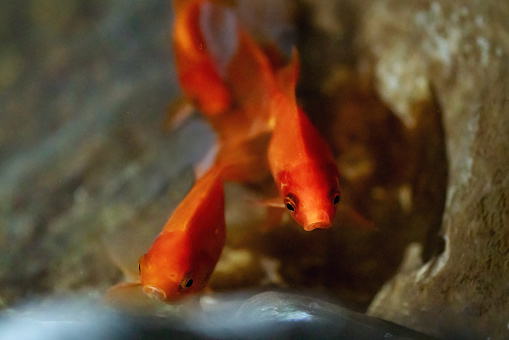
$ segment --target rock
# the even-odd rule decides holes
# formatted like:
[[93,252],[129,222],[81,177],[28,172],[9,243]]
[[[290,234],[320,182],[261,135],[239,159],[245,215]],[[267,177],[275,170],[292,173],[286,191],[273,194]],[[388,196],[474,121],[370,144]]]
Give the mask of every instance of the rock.
[[214,298],[214,303],[204,310],[189,308],[186,312],[179,315],[153,316],[130,314],[122,314],[85,300],[63,301],[51,301],[43,306],[29,305],[12,312],[0,314],[0,338],[5,339],[21,338],[33,340],[42,339],[87,339],[91,336],[95,339],[127,339],[173,337],[189,339],[256,339],[267,338],[290,339],[306,339],[310,338],[331,339],[343,338],[352,339],[433,339],[427,336],[386,321],[349,311],[339,306],[310,297],[280,292],[265,292],[247,298],[241,295],[224,294]]
[[[95,295],[122,277],[108,255],[108,236],[131,223],[137,223],[138,230],[155,230],[148,238],[148,245],[161,228],[171,209],[186,193],[184,177],[192,171],[191,165],[205,153],[214,136],[204,123],[194,118],[175,134],[167,136],[159,128],[170,98],[177,96],[177,83],[170,67],[171,54],[168,48],[168,1],[147,4],[110,2],[97,13],[78,10],[67,13],[77,18],[62,21],[57,34],[34,29],[45,22],[33,23],[34,18],[20,9],[14,11],[27,28],[22,40],[10,42],[14,47],[23,50],[29,69],[13,84],[0,93],[1,106],[7,110],[1,117],[2,123],[0,182],[0,295],[8,305],[20,299],[50,294],[69,295],[81,289]],[[41,7],[34,3],[35,9],[52,11],[50,2]],[[176,181],[177,176],[181,184],[179,192],[175,193]],[[56,51],[60,53],[59,59],[53,63]],[[57,26],[51,26],[48,32],[54,32]],[[143,34],[136,28],[143,25]],[[77,30],[78,23],[86,26]],[[150,22],[141,24],[148,17]]]
[[279,292],[265,292],[256,295],[245,301],[236,313],[231,323],[238,326],[233,330],[244,338],[281,338],[296,339],[319,338],[374,339],[429,339],[426,336],[386,321],[350,311],[337,305],[309,297]]
[[481,6],[478,1],[458,0],[450,2],[421,1],[417,3],[394,1],[373,2],[362,15],[362,32],[358,36],[372,61],[378,90],[384,100],[410,125],[416,120],[414,104],[429,95],[426,89],[433,89],[441,108],[447,151],[448,178],[447,193],[441,231],[445,245],[441,252],[422,264],[417,260],[413,270],[402,271],[379,292],[370,306],[369,313],[440,337],[485,338],[508,338],[509,302],[509,207],[507,194],[509,190],[509,110],[507,94],[509,90],[508,38],[509,26],[507,19],[509,8],[504,2],[493,2]]

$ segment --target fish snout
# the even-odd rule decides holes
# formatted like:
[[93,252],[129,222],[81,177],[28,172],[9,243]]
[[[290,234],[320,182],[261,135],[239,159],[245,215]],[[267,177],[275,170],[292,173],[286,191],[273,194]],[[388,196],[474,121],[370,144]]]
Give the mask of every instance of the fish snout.
[[149,296],[151,298],[153,298],[157,300],[164,301],[166,300],[166,295],[164,291],[156,287],[148,285],[144,285],[146,286],[143,286],[143,292]]
[[309,231],[320,228],[323,229],[331,228],[332,224],[330,221],[321,221],[319,222],[315,222],[308,225],[303,228],[307,231]]

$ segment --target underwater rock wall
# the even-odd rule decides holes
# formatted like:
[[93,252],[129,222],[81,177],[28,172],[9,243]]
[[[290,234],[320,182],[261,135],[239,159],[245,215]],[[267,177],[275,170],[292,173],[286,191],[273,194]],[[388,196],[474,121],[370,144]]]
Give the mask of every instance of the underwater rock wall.
[[469,338],[485,337],[506,338],[509,334],[509,146],[509,20],[509,5],[502,1],[487,2],[464,0],[451,2],[421,1],[417,2],[383,1],[374,2],[362,13],[362,31],[360,41],[372,62],[378,91],[382,98],[410,128],[415,123],[416,117],[412,107],[433,91],[440,104],[448,158],[448,177],[447,196],[441,231],[445,244],[443,251],[423,264],[421,256],[415,256],[415,247],[409,249],[404,267],[376,296],[369,309],[368,313],[441,337],[455,336]]
[[[98,298],[108,286],[121,279],[121,273],[115,266],[109,253],[110,233],[119,229],[126,230],[121,235],[141,238],[129,232],[128,224],[134,224],[142,234],[151,229],[156,235],[172,210],[192,184],[191,164],[202,156],[213,139],[210,129],[204,124],[195,120],[170,137],[160,129],[169,100],[179,94],[171,63],[172,58],[168,41],[170,5],[167,1],[137,2],[48,2],[30,1],[25,5],[6,6],[5,10],[10,21],[1,32],[6,39],[0,55],[2,83],[0,125],[0,299],[7,307],[21,301],[54,295],[65,296],[82,292]],[[142,252],[149,247],[154,236],[150,234],[147,245],[137,241]],[[133,257],[135,267],[140,253],[134,250]],[[168,184],[178,177],[178,183]],[[9,27],[17,27],[14,34]]]

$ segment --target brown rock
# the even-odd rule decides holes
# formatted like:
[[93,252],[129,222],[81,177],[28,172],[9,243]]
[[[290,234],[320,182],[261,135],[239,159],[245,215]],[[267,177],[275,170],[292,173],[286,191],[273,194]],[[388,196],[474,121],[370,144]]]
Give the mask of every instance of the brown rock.
[[463,0],[446,3],[427,1],[412,2],[390,1],[374,2],[363,14],[361,40],[372,61],[378,90],[386,102],[411,126],[415,118],[412,108],[416,101],[429,96],[428,86],[434,89],[440,106],[445,133],[449,175],[445,208],[441,231],[445,244],[442,252],[422,264],[417,256],[413,264],[402,269],[376,296],[369,309],[368,313],[441,337],[455,336],[505,338],[509,337],[509,156],[509,108],[507,95],[509,91],[509,20],[509,6],[504,2],[484,2]]

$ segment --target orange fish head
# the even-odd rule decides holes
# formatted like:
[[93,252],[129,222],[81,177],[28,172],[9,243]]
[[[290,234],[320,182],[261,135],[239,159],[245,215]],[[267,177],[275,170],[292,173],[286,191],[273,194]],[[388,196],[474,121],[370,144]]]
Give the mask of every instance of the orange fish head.
[[339,183],[336,165],[332,164],[323,165],[317,164],[315,165],[299,166],[289,171],[284,171],[278,178],[278,185],[281,197],[283,197],[285,206],[289,211],[292,217],[307,231],[319,228],[331,228],[340,199]]
[[139,268],[142,290],[150,297],[168,303],[176,303],[183,298],[191,294],[202,290],[206,285],[214,267],[213,265],[207,267],[205,263],[193,266],[194,259],[194,255],[188,246],[189,242],[183,233],[175,232],[167,232],[160,235],[156,240],[149,251],[139,259]]

